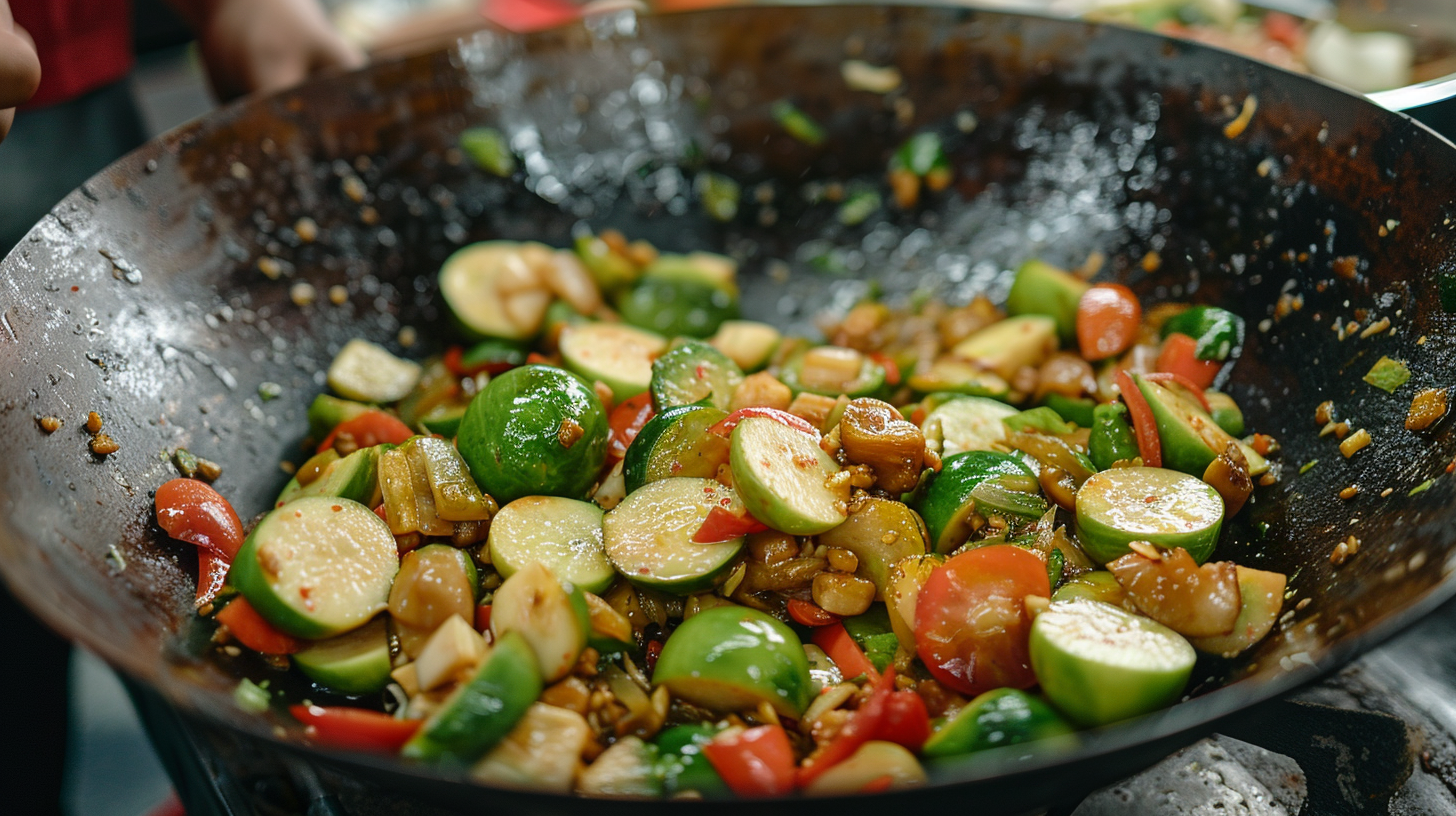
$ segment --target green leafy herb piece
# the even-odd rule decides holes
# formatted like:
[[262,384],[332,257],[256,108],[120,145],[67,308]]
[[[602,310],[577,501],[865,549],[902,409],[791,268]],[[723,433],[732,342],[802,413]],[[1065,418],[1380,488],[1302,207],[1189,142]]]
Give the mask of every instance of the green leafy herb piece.
[[854,226],[863,222],[881,206],[882,200],[877,192],[870,190],[863,190],[851,194],[849,198],[840,206],[837,216],[839,222],[846,226]]
[[1364,381],[1371,385],[1392,394],[1410,379],[1411,373],[1406,363],[1383,355],[1363,377]]
[[897,150],[892,159],[890,170],[902,169],[908,170],[922,179],[936,169],[948,169],[949,163],[943,148],[941,137],[935,132],[918,133],[909,139]]
[[1456,313],[1456,273],[1444,273],[1439,276],[1438,283],[1438,289],[1440,302],[1444,311],[1448,313]]
[[771,116],[794,138],[811,146],[818,146],[825,140],[826,134],[822,127],[809,116],[790,102],[782,99],[771,106]]
[[1299,474],[1302,475],[1312,470],[1319,461],[1318,459],[1313,459],[1302,466],[1299,471]]
[[737,215],[741,193],[740,185],[735,180],[719,174],[705,171],[698,174],[695,181],[695,188],[702,201],[704,208],[713,219],[722,222],[729,222]]
[[516,160],[503,134],[498,129],[487,127],[465,129],[460,138],[460,145],[475,165],[481,169],[501,177],[509,177],[516,169]]
[[277,398],[283,394],[283,388],[279,383],[265,381],[259,384],[257,391],[261,399],[266,402]]
[[236,687],[233,694],[234,700],[239,707],[252,714],[261,714],[267,711],[270,704],[269,692],[244,677]]
[[1408,492],[1408,496],[1414,496],[1424,492],[1431,488],[1434,483],[1434,479],[1428,479]]

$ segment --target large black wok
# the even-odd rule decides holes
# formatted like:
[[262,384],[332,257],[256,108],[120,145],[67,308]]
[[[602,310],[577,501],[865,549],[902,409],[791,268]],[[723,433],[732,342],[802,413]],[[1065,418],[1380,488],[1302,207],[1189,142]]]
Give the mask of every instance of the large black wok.
[[[1218,555],[1291,575],[1290,612],[1274,636],[1238,660],[1202,662],[1184,705],[1090,735],[1071,753],[1030,752],[936,771],[932,787],[896,795],[898,808],[952,802],[1015,810],[1074,795],[1146,765],[1234,714],[1328,672],[1456,593],[1448,574],[1456,546],[1456,490],[1444,471],[1456,451],[1450,419],[1419,435],[1401,424],[1416,389],[1450,386],[1456,319],[1442,311],[1437,282],[1456,273],[1456,148],[1411,121],[1327,86],[1202,47],[1115,28],[953,9],[865,7],[741,9],[642,20],[627,13],[525,38],[486,33],[456,50],[394,63],[233,106],[148,144],[72,193],[0,266],[5,295],[0,320],[0,566],[11,589],[49,623],[183,708],[259,742],[297,747],[298,727],[284,715],[247,715],[232,702],[237,673],[279,679],[262,665],[204,659],[206,631],[192,622],[195,555],[154,528],[149,493],[174,474],[165,454],[181,445],[226,466],[217,486],[247,516],[265,509],[285,478],[277,461],[299,458],[305,408],[334,349],[356,334],[394,345],[401,325],[421,330],[412,354],[438,349],[442,313],[433,282],[438,263],[461,242],[501,237],[567,244],[576,223],[616,227],[670,249],[717,248],[745,259],[747,312],[786,325],[857,297],[870,277],[895,294],[932,281],[938,298],[1004,292],[1006,271],[1030,254],[1075,267],[1097,249],[1109,258],[1102,277],[1126,281],[1151,299],[1217,302],[1246,316],[1252,332],[1230,386],[1254,427],[1280,439],[1284,477],[1246,509]],[[920,128],[939,128],[951,149],[958,179],[951,192],[848,228],[811,194],[829,181],[879,181],[891,150]],[[573,800],[482,789],[390,760],[332,755],[332,768],[447,806],[567,813]],[[523,170],[507,181],[476,171],[452,148],[460,130],[489,123],[510,134]],[[702,167],[737,177],[746,190],[738,218],[726,226],[706,218],[690,190]],[[900,68],[904,91],[890,98],[846,88],[839,66],[848,55]],[[1325,398],[1376,442],[1347,462],[1312,419]],[[828,127],[828,141],[814,148],[788,137],[770,116],[770,103],[788,98]],[[1382,354],[1409,361],[1415,377],[1392,397],[1360,381]],[[122,450],[102,461],[88,452],[80,418],[98,409]],[[1395,332],[1341,340],[1334,324],[1388,317]],[[1331,548],[1355,534],[1361,552],[1342,567],[1331,566]],[[1224,133],[1250,95],[1258,108],[1242,134]],[[291,226],[304,215],[322,227],[318,241],[303,243]],[[602,811],[659,812],[680,804],[600,804]],[[69,420],[59,433],[43,435],[34,418],[52,413]],[[322,294],[334,283],[349,287],[348,304],[335,307]],[[289,290],[307,280],[319,298],[300,307]],[[263,257],[281,261],[281,280],[260,273]],[[279,400],[258,396],[265,380],[285,387]],[[1353,482],[1362,493],[1347,503],[1335,493]],[[789,814],[803,803],[754,806]]]

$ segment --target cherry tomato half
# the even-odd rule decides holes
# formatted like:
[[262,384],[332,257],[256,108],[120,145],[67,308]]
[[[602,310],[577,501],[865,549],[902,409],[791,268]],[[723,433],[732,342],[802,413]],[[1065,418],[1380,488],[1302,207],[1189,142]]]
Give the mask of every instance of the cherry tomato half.
[[1030,616],[1023,600],[1029,595],[1050,596],[1050,587],[1046,566],[1035,553],[1012,545],[992,545],[961,553],[934,570],[917,598],[915,638],[919,656],[937,680],[957,691],[973,696],[1000,687],[1027,688],[1037,683],[1029,661]]
[[1125,286],[1118,284],[1098,284],[1089,288],[1080,299],[1076,315],[1076,331],[1082,356],[1088,361],[1097,361],[1117,355],[1129,348],[1136,339],[1142,315],[1141,305],[1136,295]]

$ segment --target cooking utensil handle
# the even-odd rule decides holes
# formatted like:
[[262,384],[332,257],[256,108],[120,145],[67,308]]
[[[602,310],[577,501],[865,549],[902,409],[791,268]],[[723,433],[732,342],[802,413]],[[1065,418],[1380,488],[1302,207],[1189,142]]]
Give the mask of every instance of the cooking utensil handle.
[[1456,74],[1422,83],[1392,90],[1369,94],[1369,98],[1377,104],[1389,110],[1404,113],[1427,125],[1448,139],[1456,143]]

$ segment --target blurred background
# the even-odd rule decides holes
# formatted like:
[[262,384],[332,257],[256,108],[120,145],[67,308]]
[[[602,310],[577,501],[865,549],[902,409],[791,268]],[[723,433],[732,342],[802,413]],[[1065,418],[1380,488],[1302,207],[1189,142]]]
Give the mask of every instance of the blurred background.
[[[1236,0],[981,0],[973,5],[1109,20],[1210,43],[1367,92],[1424,81],[1456,73],[1456,17],[1451,0],[1263,0],[1247,3]],[[162,814],[179,812],[169,800],[170,786],[116,677],[96,658],[78,652],[71,669],[71,736],[64,810],[71,814]],[[378,59],[434,49],[490,21],[519,31],[566,22],[578,13],[578,5],[561,0],[321,0],[338,30],[348,39]],[[162,0],[135,0],[135,46],[139,61],[128,82],[150,138],[206,113],[215,105],[189,30]],[[596,0],[592,5],[628,6],[673,11],[731,4],[732,0]]]

